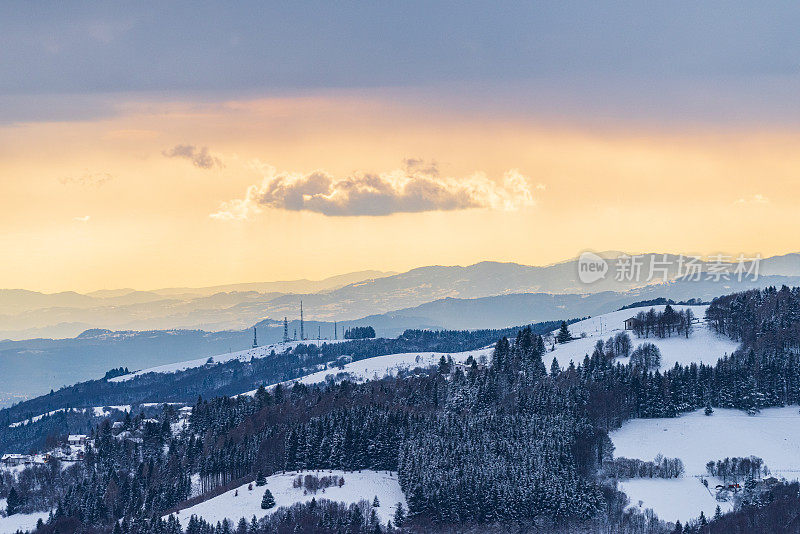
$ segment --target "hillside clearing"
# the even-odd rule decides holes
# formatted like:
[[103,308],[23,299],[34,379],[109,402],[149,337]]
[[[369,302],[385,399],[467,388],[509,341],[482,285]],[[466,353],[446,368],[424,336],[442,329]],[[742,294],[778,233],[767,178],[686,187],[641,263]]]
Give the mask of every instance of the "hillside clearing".
[[[730,503],[718,503],[714,497],[700,482],[700,477],[707,477],[705,463],[731,457],[746,457],[752,455],[762,458],[774,476],[792,480],[800,477],[800,415],[796,406],[780,408],[769,408],[754,416],[733,409],[716,409],[711,416],[705,416],[702,409],[675,418],[661,419],[638,419],[629,421],[610,435],[615,447],[614,456],[651,460],[658,454],[682,459],[686,471],[682,479],[633,479],[620,482],[620,487],[628,496],[634,507],[642,500],[642,508],[651,508],[663,519],[669,521],[697,518],[701,510],[708,516],[713,513],[717,503],[725,512]],[[717,483],[714,479],[709,479],[712,487]]]
[[[254,515],[258,518],[271,514],[279,508],[316,499],[326,499],[348,504],[366,500],[371,503],[376,495],[381,503],[376,510],[381,522],[385,523],[391,520],[397,503],[401,501],[407,510],[407,504],[395,473],[378,472],[365,470],[358,472],[349,472],[337,470],[325,470],[323,471],[305,471],[277,474],[267,477],[267,485],[263,487],[253,486],[253,490],[248,490],[247,484],[201,503],[178,512],[177,516],[184,526],[193,514],[213,524],[226,518],[235,526],[242,516],[249,521]],[[335,486],[320,490],[313,494],[300,487],[292,487],[297,475],[313,474],[319,477],[328,476],[336,476],[343,477],[345,482],[341,487]],[[262,510],[260,505],[266,488],[274,495],[276,506],[268,510]]]
[[[675,310],[691,309],[698,320],[690,337],[674,336],[666,338],[649,337],[645,338],[637,338],[633,332],[629,332],[633,348],[644,342],[652,343],[658,347],[661,353],[661,369],[665,370],[674,367],[675,363],[685,365],[696,363],[714,364],[720,358],[735,351],[739,344],[726,337],[717,334],[708,328],[704,321],[704,317],[707,306],[676,306]],[[649,310],[651,306],[644,307],[621,310],[583,320],[569,325],[569,330],[575,339],[566,343],[555,345],[555,350],[547,353],[545,364],[549,365],[555,356],[561,368],[566,368],[572,360],[576,365],[581,363],[586,355],[591,355],[598,340],[605,341],[619,332],[624,332],[624,321],[640,312]],[[663,311],[665,306],[652,306],[657,311]],[[627,359],[621,358],[620,363],[627,363]]]

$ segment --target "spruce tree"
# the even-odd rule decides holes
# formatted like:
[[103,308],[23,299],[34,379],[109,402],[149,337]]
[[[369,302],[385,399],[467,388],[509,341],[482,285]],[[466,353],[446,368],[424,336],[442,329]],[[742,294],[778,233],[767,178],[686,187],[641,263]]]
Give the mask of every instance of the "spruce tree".
[[380,507],[380,502],[377,495],[376,495],[372,503],[372,507],[375,508]]
[[261,508],[265,510],[269,509],[275,506],[275,500],[270,490],[266,488],[261,504]]
[[556,358],[554,357],[551,364],[550,370],[550,374],[552,377],[556,377],[560,371],[560,367]]
[[406,516],[404,508],[402,502],[397,502],[396,509],[393,517],[395,526],[402,527],[405,522],[405,518]]
[[10,516],[18,513],[22,503],[21,499],[18,493],[14,487],[12,487],[8,494],[6,503],[7,509],[7,515]]
[[256,480],[256,486],[265,486],[267,483],[266,479],[263,473],[264,472],[259,471]]
[[565,343],[572,340],[572,336],[565,321],[562,321],[559,331],[556,338],[559,343]]

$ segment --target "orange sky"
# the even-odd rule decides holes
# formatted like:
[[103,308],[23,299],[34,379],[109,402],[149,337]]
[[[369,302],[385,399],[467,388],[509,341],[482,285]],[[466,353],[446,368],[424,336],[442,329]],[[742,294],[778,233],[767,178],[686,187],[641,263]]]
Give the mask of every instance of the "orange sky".
[[[321,277],[361,269],[401,270],[429,264],[470,264],[484,259],[542,265],[571,257],[586,249],[688,253],[741,252],[771,255],[799,250],[795,219],[800,192],[800,131],[723,126],[660,130],[643,123],[609,127],[555,123],[530,117],[489,116],[392,103],[391,99],[338,94],[330,96],[218,102],[120,101],[117,114],[87,121],[0,124],[0,286],[50,291],[123,287],[148,288]],[[320,169],[337,179],[360,173],[386,174],[402,168],[406,157],[437,162],[440,178],[453,189],[466,184],[503,193],[503,174],[514,169],[525,178],[532,201],[510,205],[507,198],[484,207],[372,216],[333,216],[261,205],[239,221],[211,218],[224,203],[245,198],[247,187],[263,183],[266,167],[300,176]],[[219,164],[203,169],[184,158],[166,157],[163,153],[180,144],[204,147]]]

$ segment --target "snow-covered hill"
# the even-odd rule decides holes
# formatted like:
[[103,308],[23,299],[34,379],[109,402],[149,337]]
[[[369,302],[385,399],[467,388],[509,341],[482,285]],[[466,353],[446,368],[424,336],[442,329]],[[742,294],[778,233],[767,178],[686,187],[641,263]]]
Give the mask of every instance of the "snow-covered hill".
[[[308,385],[323,383],[327,381],[329,377],[337,380],[346,378],[355,382],[362,382],[367,380],[378,379],[388,376],[394,376],[401,370],[406,371],[418,368],[428,368],[437,364],[443,356],[451,359],[456,363],[464,363],[471,355],[478,363],[489,362],[491,358],[493,347],[455,353],[429,352],[390,354],[361,360],[345,364],[341,370],[337,367],[323,370],[303,377],[285,382],[285,386],[298,382]],[[256,391],[251,391],[243,394],[252,395]]]
[[123,382],[148,373],[174,373],[193,368],[201,367],[209,363],[224,363],[235,360],[248,361],[254,358],[263,358],[270,355],[274,350],[276,354],[284,353],[287,349],[292,349],[301,343],[321,345],[327,343],[337,343],[349,340],[336,340],[323,339],[315,340],[281,342],[240,351],[219,354],[209,357],[183,361],[173,363],[140,370],[135,372],[110,379],[109,382]]
[[[701,511],[710,518],[719,504],[723,512],[731,509],[732,503],[716,501],[714,494],[701,483],[699,477],[705,476],[705,464],[709,461],[735,456],[761,456],[772,470],[788,474],[800,467],[800,414],[793,408],[766,410],[758,417],[749,417],[745,413],[733,410],[717,410],[713,416],[707,417],[700,411],[672,419],[643,419],[630,421],[611,435],[615,447],[614,456],[651,461],[658,455],[681,458],[686,468],[685,477],[677,479],[633,479],[620,481],[620,489],[628,495],[632,506],[653,509],[661,519],[669,521],[684,521],[698,517]],[[662,355],[661,370],[669,369],[676,364],[704,363],[711,364],[737,349],[738,344],[708,328],[704,319],[707,306],[673,306],[676,310],[691,309],[697,320],[690,337],[675,336],[662,339],[654,337],[638,338],[629,331],[633,348],[644,342],[654,343]],[[546,365],[554,356],[563,369],[572,361],[578,366],[586,355],[592,353],[598,340],[605,340],[624,330],[624,321],[640,312],[650,310],[649,306],[611,312],[572,324],[568,327],[575,339],[567,343],[555,345],[555,350],[546,356]],[[651,306],[657,311],[663,311],[665,306]]]
[[[326,369],[286,382],[285,386],[298,382],[308,385],[322,383],[330,378],[338,380],[346,378],[356,383],[396,375],[400,370],[407,371],[417,367],[426,368],[436,365],[442,356],[451,358],[456,363],[464,363],[471,355],[477,362],[489,362],[493,348],[488,347],[480,349],[455,353],[427,352],[392,354],[365,359],[345,364],[341,370],[337,367]],[[237,359],[247,361],[253,358],[262,358],[270,355],[273,350],[278,354],[289,348],[294,348],[299,342],[291,342],[274,344],[262,347],[213,356],[213,363],[223,363]],[[61,408],[23,420],[12,423],[8,427],[14,428],[37,422],[47,416],[62,412],[92,412],[95,417],[104,417],[110,415],[112,411],[131,411],[131,405],[112,406],[85,408]],[[146,369],[111,379],[114,382],[123,382],[148,373],[174,373],[188,369],[202,366],[208,363],[208,358],[200,358]],[[139,405],[143,407],[157,406],[161,403],[150,402]],[[340,342],[343,340],[322,340],[318,343]],[[242,394],[247,395],[255,394],[254,390]],[[169,403],[177,405],[182,403]]]
[[[662,358],[662,369],[672,368],[676,362],[682,365],[694,362],[712,364],[725,355],[732,353],[739,345],[724,336],[718,335],[706,326],[704,318],[707,306],[673,306],[675,310],[691,309],[698,321],[694,326],[693,334],[688,338],[677,336],[661,339],[653,337],[639,339],[630,331],[633,348],[643,342],[653,343],[660,349]],[[553,357],[557,358],[559,365],[564,369],[572,360],[578,366],[587,354],[591,355],[598,340],[606,340],[624,329],[624,321],[640,312],[649,310],[651,306],[626,309],[597,316],[569,325],[570,332],[576,339],[564,344],[557,344],[554,351],[547,354],[545,363],[548,367]],[[657,311],[663,311],[664,306],[652,306]]]
[[[783,408],[768,408],[753,417],[739,410],[717,409],[708,417],[700,410],[675,418],[657,419],[638,419],[629,421],[610,435],[615,447],[614,456],[651,460],[658,454],[682,459],[686,471],[683,478],[667,480],[661,479],[634,479],[621,482],[619,487],[629,496],[632,505],[653,509],[660,518],[668,521],[694,519],[703,511],[708,518],[719,504],[723,512],[730,509],[731,503],[717,502],[713,494],[701,484],[700,477],[706,475],[705,463],[731,457],[746,457],[752,455],[761,457],[774,475],[792,480],[800,477],[800,414],[795,406]],[[711,480],[710,487],[716,485],[717,481]]]
[[[29,514],[17,514],[10,516],[0,516],[0,534],[14,534],[19,531],[35,530],[38,519],[41,519],[46,522],[50,512],[37,512]],[[0,499],[0,510],[6,511],[6,499]]]
[[[85,413],[91,410],[95,417],[106,417],[114,411],[130,412],[132,406],[128,405],[118,405],[112,406],[86,408],[61,408],[20,421],[9,424],[9,428],[14,428],[37,422],[43,418],[49,416],[62,412],[67,413],[71,412],[78,413]],[[148,403],[141,406],[152,405],[157,405],[154,403]]]
[[[258,487],[254,485],[252,490],[248,490],[247,484],[189,508],[180,511],[177,515],[184,527],[193,514],[213,524],[226,518],[235,526],[242,516],[249,521],[254,515],[258,518],[268,515],[281,507],[309,501],[313,498],[348,503],[357,503],[362,500],[372,501],[377,495],[380,505],[376,511],[382,523],[389,522],[399,501],[407,510],[407,504],[395,473],[379,472],[364,470],[357,472],[348,472],[335,470],[291,472],[269,476],[265,487]],[[313,474],[320,477],[333,475],[343,477],[345,482],[341,487],[335,486],[312,493],[300,488],[293,487],[293,482],[297,475]],[[275,498],[276,506],[268,510],[262,510],[260,506],[264,492],[268,488]]]

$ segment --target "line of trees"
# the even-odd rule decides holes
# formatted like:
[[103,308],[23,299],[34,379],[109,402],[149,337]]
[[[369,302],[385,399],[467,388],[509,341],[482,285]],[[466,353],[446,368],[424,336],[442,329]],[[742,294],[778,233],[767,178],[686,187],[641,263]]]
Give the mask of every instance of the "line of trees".
[[642,311],[638,312],[634,318],[633,330],[637,337],[654,337],[663,338],[675,335],[683,336],[687,338],[691,335],[695,318],[694,314],[690,308],[676,311],[671,305],[667,304],[663,311],[659,312],[652,308],[646,312]]
[[710,461],[705,465],[709,476],[722,478],[724,482],[746,480],[758,479],[769,474],[769,470],[764,463],[763,459],[755,456],[739,457],[726,458],[722,460]]
[[618,457],[608,460],[603,463],[603,469],[610,476],[617,478],[664,478],[666,479],[682,477],[685,471],[683,463],[680,458],[667,458],[659,454],[654,460],[648,461]]
[[344,334],[344,339],[366,339],[375,338],[376,334],[374,328],[371,326],[364,326],[360,327],[351,327],[346,330]]

